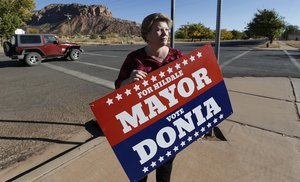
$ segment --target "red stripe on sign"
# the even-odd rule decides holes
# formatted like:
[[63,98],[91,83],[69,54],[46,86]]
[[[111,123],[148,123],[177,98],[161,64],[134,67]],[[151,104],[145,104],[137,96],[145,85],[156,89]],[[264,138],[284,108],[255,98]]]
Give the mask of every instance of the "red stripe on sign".
[[208,44],[175,61],[166,65],[147,75],[145,79],[127,85],[91,103],[92,110],[97,120],[108,140],[111,146],[115,145],[131,136],[149,126],[168,114],[177,109],[197,96],[206,91],[223,80],[222,75],[215,57],[212,47]]

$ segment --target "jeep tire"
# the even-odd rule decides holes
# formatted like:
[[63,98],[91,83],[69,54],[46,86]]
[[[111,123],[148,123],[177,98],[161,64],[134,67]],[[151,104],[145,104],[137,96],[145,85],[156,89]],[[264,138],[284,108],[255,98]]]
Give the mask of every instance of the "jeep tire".
[[25,56],[25,63],[30,66],[35,66],[40,64],[42,60],[42,58],[40,54],[36,52],[32,52],[28,54]]
[[71,49],[70,53],[69,54],[69,58],[72,60],[70,61],[74,61],[78,60],[81,52],[79,49]]
[[6,56],[12,56],[12,44],[10,42],[6,41],[3,43],[3,46],[4,52]]

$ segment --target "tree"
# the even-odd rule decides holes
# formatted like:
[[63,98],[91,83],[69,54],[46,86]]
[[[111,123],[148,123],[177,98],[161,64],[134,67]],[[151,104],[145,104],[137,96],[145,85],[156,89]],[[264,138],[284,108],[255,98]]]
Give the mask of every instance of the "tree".
[[202,28],[203,30],[203,25],[201,24],[191,24],[188,28],[188,37],[193,39],[192,40],[192,42],[195,38],[199,38],[201,34]]
[[196,24],[193,24],[183,25],[176,31],[175,36],[177,38],[181,38],[185,39],[189,38],[193,40],[192,41],[195,39],[200,39],[198,40],[202,41],[202,39],[210,39],[214,37],[214,32],[200,23]]
[[16,29],[21,27],[22,26],[26,25],[26,21],[30,20],[32,15],[32,11],[35,7],[35,3],[34,0],[0,0],[0,32],[4,38],[8,39],[14,32]]
[[287,25],[285,28],[285,29],[282,35],[282,38],[286,40],[288,39],[288,35],[292,34],[296,34],[300,33],[299,27],[295,25]]
[[181,39],[188,39],[188,26],[190,25],[182,25],[175,33],[175,37]]
[[256,12],[253,19],[248,23],[246,28],[248,33],[248,35],[252,36],[267,37],[270,41],[270,43],[272,43],[275,37],[280,35],[282,31],[285,26],[285,24],[282,16],[281,18],[275,10],[271,10],[263,9],[265,10],[258,10],[257,14]]
[[227,29],[222,29],[221,32],[221,40],[232,40],[233,38],[233,36],[231,32],[226,30]]
[[232,30],[231,33],[233,37],[231,38],[235,40],[246,39],[247,37],[247,36],[245,32],[241,32],[237,30]]
[[204,24],[199,23],[197,24],[193,24],[189,25],[188,30],[188,35],[190,39],[191,37],[192,41],[196,38],[200,40],[201,42],[202,40],[203,39],[209,39],[213,38],[214,34],[215,33],[208,28],[203,25]]

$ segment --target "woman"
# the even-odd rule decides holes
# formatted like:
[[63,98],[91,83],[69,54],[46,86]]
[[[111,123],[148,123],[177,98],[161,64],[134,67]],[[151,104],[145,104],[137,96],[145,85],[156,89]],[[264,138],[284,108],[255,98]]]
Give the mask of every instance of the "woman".
[[[168,17],[161,13],[156,13],[146,16],[142,23],[141,32],[143,38],[147,44],[146,46],[130,53],[125,60],[122,66],[118,77],[115,83],[116,89],[121,87],[125,85],[145,78],[147,74],[183,56],[183,53],[180,51],[167,46],[169,35],[169,29],[172,25],[172,21]],[[172,158],[161,166],[157,168],[156,173],[156,180],[160,182],[170,181],[170,178],[172,169],[172,165],[174,158]],[[147,181],[147,176],[141,180],[139,181]]]

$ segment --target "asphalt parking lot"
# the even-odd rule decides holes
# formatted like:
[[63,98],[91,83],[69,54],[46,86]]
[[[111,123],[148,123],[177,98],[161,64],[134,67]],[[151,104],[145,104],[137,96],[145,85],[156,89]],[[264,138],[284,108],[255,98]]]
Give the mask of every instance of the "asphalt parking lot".
[[[50,152],[48,157],[57,155],[64,151],[82,144],[99,134],[94,128],[98,126],[93,122],[93,116],[89,107],[89,103],[113,90],[113,82],[118,74],[118,70],[126,56],[131,51],[143,45],[132,45],[130,46],[88,46],[84,47],[85,51],[80,61],[76,62],[57,60],[46,61],[42,65],[35,67],[27,67],[15,61],[10,60],[0,53],[0,73],[1,79],[0,83],[1,87],[0,92],[0,127],[2,128],[0,132],[0,149],[1,153],[0,160],[0,165],[2,169],[14,165],[27,159],[31,156],[45,153],[52,146],[65,146],[57,150]],[[223,47],[220,62],[224,77],[228,78],[237,77],[271,77],[300,78],[299,55],[299,51],[295,50],[288,50],[287,53],[281,50],[256,50],[252,48],[236,46]],[[186,52],[190,51],[200,45],[195,44],[191,45],[178,45],[178,48]],[[37,164],[40,163],[45,159],[41,159]]]

